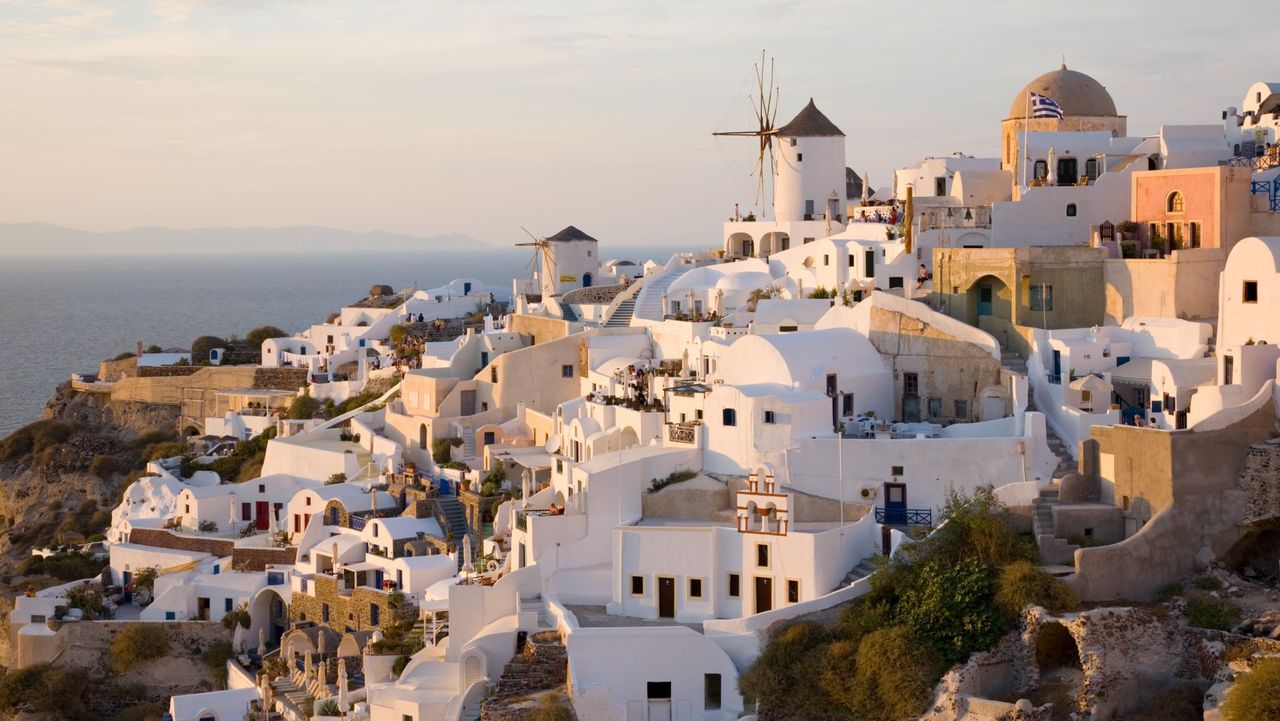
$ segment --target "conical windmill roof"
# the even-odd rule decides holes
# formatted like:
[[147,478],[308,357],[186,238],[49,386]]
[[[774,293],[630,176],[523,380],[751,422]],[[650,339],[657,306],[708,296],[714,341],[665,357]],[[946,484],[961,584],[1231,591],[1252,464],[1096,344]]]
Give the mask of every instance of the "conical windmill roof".
[[776,135],[786,137],[842,137],[846,135],[820,111],[816,107],[812,97],[807,105],[788,123],[776,130]]

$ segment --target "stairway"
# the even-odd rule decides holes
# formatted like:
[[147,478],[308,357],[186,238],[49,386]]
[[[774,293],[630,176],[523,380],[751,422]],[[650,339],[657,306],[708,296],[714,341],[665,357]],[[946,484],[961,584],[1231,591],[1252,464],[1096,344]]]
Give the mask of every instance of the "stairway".
[[534,694],[556,689],[563,690],[567,680],[567,652],[557,633],[549,631],[531,633],[522,652],[512,657],[505,667],[495,687],[492,695],[485,703],[486,717],[500,717],[503,709],[509,705],[517,705]]
[[[1077,463],[1071,456],[1065,444],[1053,429],[1046,423],[1046,439],[1050,449],[1058,459],[1059,463],[1052,473],[1052,477],[1055,481],[1070,473],[1075,472],[1078,467]],[[1027,377],[1027,368],[1026,361],[1016,353],[1006,349],[1002,349],[1002,365],[1005,369],[1023,376]],[[1034,387],[1028,383],[1028,410],[1039,410],[1035,400]]]
[[687,270],[681,265],[667,267],[656,276],[644,278],[644,286],[637,296],[634,312],[635,317],[646,320],[659,321],[664,319],[666,312],[662,305],[662,294]]
[[842,581],[840,585],[842,587],[847,586],[858,580],[869,576],[876,571],[876,567],[874,561],[874,557],[868,557],[861,560],[846,576]]
[[476,458],[476,453],[475,432],[468,430],[463,432],[463,443],[461,447],[461,453],[464,460],[472,460]]
[[1058,502],[1058,487],[1054,484],[1041,489],[1039,497],[1033,502],[1033,535],[1040,551],[1041,563],[1048,566],[1074,566],[1074,553],[1080,547],[1056,537],[1056,525],[1053,514],[1053,508]]
[[630,325],[635,309],[635,296],[621,301],[604,325],[604,327],[625,327]]
[[521,596],[519,600],[519,613],[529,613],[536,612],[537,622],[539,628],[552,628],[545,604],[540,594],[536,594],[528,597]]

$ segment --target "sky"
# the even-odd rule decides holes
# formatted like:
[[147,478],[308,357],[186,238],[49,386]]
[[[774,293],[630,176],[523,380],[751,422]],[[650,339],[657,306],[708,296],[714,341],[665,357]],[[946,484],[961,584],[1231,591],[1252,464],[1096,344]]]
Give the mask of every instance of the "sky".
[[545,235],[572,223],[607,243],[719,244],[721,224],[736,202],[754,203],[752,139],[712,138],[712,131],[752,128],[748,80],[764,48],[776,61],[781,124],[811,98],[847,135],[848,164],[883,186],[893,169],[954,151],[995,157],[1000,123],[1021,86],[1061,63],[1096,77],[1111,92],[1133,135],[1155,133],[1161,124],[1216,123],[1254,81],[1271,80],[1272,50],[1241,26],[1240,18],[1271,16],[1270,5],[1233,1],[1230,12],[1210,14],[1203,3],[991,0],[891,2],[828,0],[643,1],[589,0],[432,2],[289,0],[171,0],[102,2],[0,0],[0,165],[0,222],[45,222],[98,232],[153,225],[173,227],[310,225],[428,235],[458,231],[492,243],[519,242],[523,226]]

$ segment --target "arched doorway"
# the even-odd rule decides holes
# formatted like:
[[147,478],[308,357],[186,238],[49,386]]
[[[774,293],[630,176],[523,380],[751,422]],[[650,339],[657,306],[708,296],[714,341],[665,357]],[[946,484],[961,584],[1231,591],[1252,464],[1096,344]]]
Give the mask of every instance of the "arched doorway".
[[420,449],[425,450],[427,447],[427,426],[424,424],[420,424],[418,443]]
[[638,433],[631,427],[629,426],[624,428],[620,435],[620,448],[631,448],[639,445]]
[[775,253],[788,250],[790,246],[790,237],[786,232],[775,232],[764,233],[760,241],[760,257],[765,258]]
[[592,286],[592,274],[588,272],[582,275],[582,284],[583,288]]
[[982,318],[987,318],[1009,322],[1012,318],[1012,309],[1013,297],[1008,285],[1001,279],[993,275],[979,277],[966,291],[969,324],[981,328]]
[[252,648],[258,643],[260,629],[264,629],[269,649],[278,646],[283,635],[288,631],[290,623],[288,603],[278,591],[271,587],[267,587],[259,591],[249,606],[251,623],[249,631],[248,642]]
[[734,233],[729,237],[727,250],[730,255],[741,257],[754,257],[755,251],[754,243],[751,236],[746,233]]

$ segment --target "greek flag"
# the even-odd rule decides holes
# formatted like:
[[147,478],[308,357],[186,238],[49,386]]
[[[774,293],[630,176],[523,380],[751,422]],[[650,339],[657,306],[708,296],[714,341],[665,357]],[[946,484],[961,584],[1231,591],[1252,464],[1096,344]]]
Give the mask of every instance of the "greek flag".
[[1064,115],[1062,109],[1056,101],[1046,96],[1031,92],[1030,97],[1031,117],[1036,118],[1051,118],[1062,119]]

